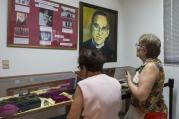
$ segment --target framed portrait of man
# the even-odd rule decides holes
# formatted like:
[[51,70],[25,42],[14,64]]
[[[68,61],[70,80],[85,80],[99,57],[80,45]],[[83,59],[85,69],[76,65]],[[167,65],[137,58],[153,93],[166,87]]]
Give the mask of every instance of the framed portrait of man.
[[96,49],[101,51],[106,58],[106,61],[109,62],[117,62],[117,37],[118,15],[118,11],[113,10],[97,6],[82,2],[80,2],[80,21],[79,28],[80,26],[79,33],[79,51],[84,48],[91,49]]

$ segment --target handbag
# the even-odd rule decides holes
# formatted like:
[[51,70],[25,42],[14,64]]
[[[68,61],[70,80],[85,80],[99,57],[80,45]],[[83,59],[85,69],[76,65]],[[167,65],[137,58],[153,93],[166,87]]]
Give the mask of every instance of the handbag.
[[145,114],[144,119],[167,119],[167,114],[166,113],[158,112],[149,112]]

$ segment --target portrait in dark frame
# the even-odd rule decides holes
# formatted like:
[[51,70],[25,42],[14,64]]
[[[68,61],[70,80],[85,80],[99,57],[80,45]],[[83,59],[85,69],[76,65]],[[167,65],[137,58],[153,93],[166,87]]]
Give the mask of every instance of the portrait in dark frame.
[[79,48],[80,50],[84,48],[92,49],[94,48],[99,50],[103,53],[106,58],[106,61],[109,62],[117,62],[117,36],[118,16],[118,12],[113,10],[97,6],[82,2],[80,2],[80,24],[79,44]]

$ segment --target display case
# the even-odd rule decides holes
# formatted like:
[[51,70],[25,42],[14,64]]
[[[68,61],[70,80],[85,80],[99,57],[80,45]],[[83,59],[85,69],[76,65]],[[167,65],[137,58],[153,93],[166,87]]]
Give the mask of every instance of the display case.
[[[135,73],[136,68],[129,66],[123,66],[125,67],[120,67],[108,68],[104,68],[102,71],[102,73],[106,74],[117,79],[117,80],[121,81],[125,79],[125,70],[127,70],[131,73],[132,77]],[[83,79],[86,78],[85,74],[83,74],[83,72],[78,71],[74,72],[76,73],[78,77],[78,81]]]
[[[5,91],[7,92],[7,96],[1,96],[0,101],[0,118],[3,117],[12,116],[12,118],[19,118],[30,115],[35,114],[42,113],[46,111],[48,112],[49,110],[56,109],[60,107],[64,107],[68,109],[72,102],[72,94],[74,93],[76,86],[76,80],[77,78],[75,73],[73,72],[61,72],[57,73],[38,74],[30,75],[17,76],[7,77],[1,77],[0,80],[1,91]],[[5,85],[6,89],[3,89]]]

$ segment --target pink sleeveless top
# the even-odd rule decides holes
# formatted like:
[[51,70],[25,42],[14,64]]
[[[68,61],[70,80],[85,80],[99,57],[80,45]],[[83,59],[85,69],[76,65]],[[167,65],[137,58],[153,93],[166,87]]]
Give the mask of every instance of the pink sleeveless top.
[[119,119],[118,114],[122,107],[121,90],[121,86],[119,82],[115,79],[104,74],[100,74],[100,75],[93,76],[83,80],[84,81],[80,81],[78,84],[81,89],[83,95],[84,107],[82,113],[83,119]]

